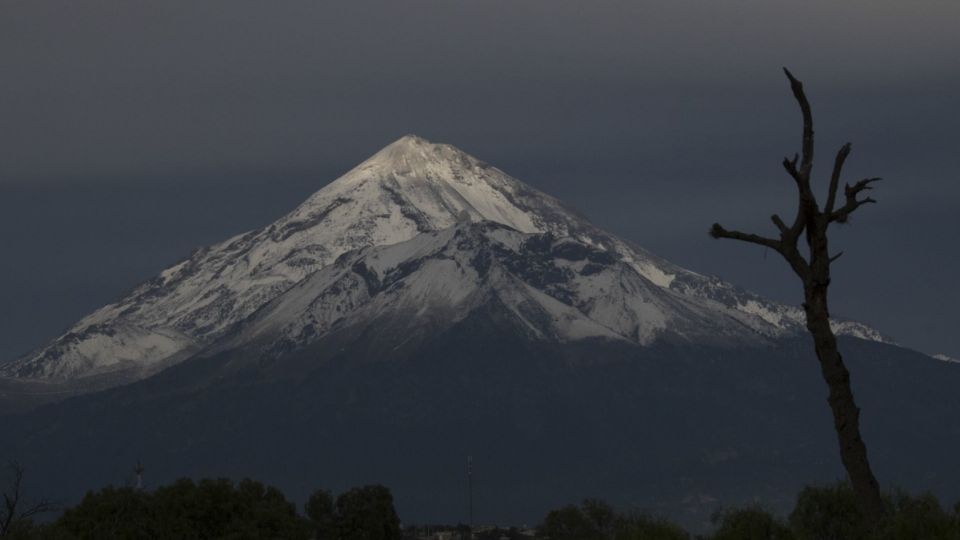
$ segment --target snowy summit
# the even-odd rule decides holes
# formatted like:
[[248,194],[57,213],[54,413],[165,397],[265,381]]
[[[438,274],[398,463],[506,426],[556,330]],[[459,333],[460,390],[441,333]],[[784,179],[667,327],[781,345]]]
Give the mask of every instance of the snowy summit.
[[[662,339],[709,343],[752,344],[791,336],[802,330],[803,314],[800,308],[777,304],[717,279],[685,270],[598,228],[554,198],[453,147],[410,135],[402,137],[308,198],[303,204],[268,226],[198,250],[119,300],[83,318],[66,333],[34,352],[0,367],[2,375],[20,379],[75,381],[107,376],[123,381],[141,379],[165,367],[214,350],[249,346],[276,356],[348,328],[403,325],[407,333],[455,322],[474,310],[489,308],[492,301],[514,317],[518,330],[542,340],[609,339],[645,346]],[[883,341],[877,331],[856,322],[836,322],[836,331],[869,340]],[[400,335],[382,331],[382,340]]]

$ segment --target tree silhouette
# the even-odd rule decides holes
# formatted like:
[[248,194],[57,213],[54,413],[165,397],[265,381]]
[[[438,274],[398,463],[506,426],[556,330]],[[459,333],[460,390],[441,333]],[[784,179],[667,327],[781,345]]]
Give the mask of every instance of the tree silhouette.
[[392,494],[389,489],[381,485],[371,485],[352,489],[340,495],[336,501],[336,524],[339,540],[400,540],[401,536],[400,523],[394,507]]
[[[843,252],[831,256],[828,249],[828,227],[833,223],[846,223],[853,212],[864,205],[877,202],[871,198],[862,196],[880,178],[869,178],[845,185],[842,204],[838,204],[838,189],[843,165],[850,152],[850,143],[843,145],[835,157],[825,205],[821,209],[811,187],[811,176],[814,153],[814,133],[811,109],[801,83],[784,67],[794,96],[799,104],[803,119],[802,147],[800,155],[784,159],[783,166],[797,186],[798,204],[796,217],[789,227],[776,213],[770,217],[779,232],[779,239],[726,229],[718,223],[713,224],[709,234],[714,238],[727,238],[765,246],[779,252],[803,283],[806,326],[812,336],[822,375],[829,388],[828,402],[832,412],[839,443],[841,458],[856,494],[860,511],[870,519],[879,518],[885,512],[879,486],[869,464],[866,447],[860,433],[859,414],[850,385],[850,376],[838,348],[836,336],[831,329],[828,306],[828,291],[831,265]],[[808,248],[808,257],[804,256],[798,245],[802,234]]]
[[325,490],[318,490],[311,495],[305,505],[305,513],[307,517],[311,522],[311,526],[314,530],[314,537],[320,540],[332,540],[336,538],[336,515],[334,499],[329,491]]
[[6,536],[18,526],[39,514],[56,511],[56,506],[45,498],[38,501],[27,502],[24,498],[22,490],[22,483],[25,469],[17,462],[12,462],[8,465],[11,476],[9,485],[2,493],[3,505],[0,509],[0,536]]

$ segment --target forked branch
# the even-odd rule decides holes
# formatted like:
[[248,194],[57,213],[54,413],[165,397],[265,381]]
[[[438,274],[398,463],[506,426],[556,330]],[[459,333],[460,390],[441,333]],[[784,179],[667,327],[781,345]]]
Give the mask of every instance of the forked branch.
[[[811,108],[800,81],[785,67],[784,72],[789,80],[792,92],[801,110],[803,121],[803,129],[801,153],[783,159],[782,165],[797,185],[799,194],[797,214],[792,225],[788,226],[778,214],[771,215],[771,220],[779,231],[779,240],[739,231],[729,231],[715,223],[709,233],[714,238],[728,238],[765,246],[776,250],[787,258],[796,271],[799,261],[793,254],[798,252],[797,244],[802,232],[808,227],[824,227],[831,222],[844,223],[861,205],[875,203],[875,199],[861,196],[862,192],[873,188],[872,184],[881,179],[869,177],[852,185],[846,184],[844,191],[844,204],[838,209],[838,193],[844,164],[851,151],[851,143],[846,143],[838,151],[835,157],[828,190],[826,204],[822,212],[818,206],[810,182],[814,151],[814,134]],[[837,257],[823,256],[829,262],[835,261]]]
[[853,212],[863,205],[876,203],[876,200],[869,197],[858,198],[861,192],[874,189],[872,184],[881,180],[881,178],[868,178],[859,181],[851,187],[848,183],[844,190],[846,202],[844,206],[835,211],[829,212],[828,217],[831,222],[845,223]]
[[804,179],[800,171],[798,170],[797,165],[799,158],[799,156],[795,153],[792,159],[787,157],[784,158],[782,164],[784,168],[791,177],[796,183],[800,191],[803,192],[805,188],[805,184]]

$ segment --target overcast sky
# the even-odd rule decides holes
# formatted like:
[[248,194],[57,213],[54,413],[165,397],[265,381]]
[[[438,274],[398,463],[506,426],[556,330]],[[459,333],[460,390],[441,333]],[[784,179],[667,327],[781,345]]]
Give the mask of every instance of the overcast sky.
[[787,65],[804,81],[815,111],[820,190],[837,146],[850,139],[849,179],[882,175],[875,206],[865,207],[835,236],[834,245],[846,252],[835,268],[833,313],[866,321],[909,347],[960,357],[960,254],[960,182],[960,1],[777,1],[419,0],[344,1],[86,1],[4,0],[0,10],[0,360],[24,353],[197,247],[270,222],[380,148],[407,132],[455,145],[580,209],[596,223],[692,270],[719,276],[779,300],[797,303],[800,291],[785,264],[760,248],[710,240],[705,232],[712,222],[772,234],[768,215],[793,209],[792,184],[778,165],[783,156],[799,149],[800,118],[779,67]]

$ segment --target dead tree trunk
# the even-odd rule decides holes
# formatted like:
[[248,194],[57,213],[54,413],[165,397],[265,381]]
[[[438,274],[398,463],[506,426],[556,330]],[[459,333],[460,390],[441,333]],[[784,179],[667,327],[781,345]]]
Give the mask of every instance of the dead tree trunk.
[[[845,223],[851,214],[861,206],[876,202],[868,197],[859,198],[861,193],[870,189],[879,178],[868,178],[844,187],[844,204],[837,209],[837,193],[843,164],[850,151],[850,143],[846,144],[836,153],[825,206],[821,209],[812,190],[810,179],[813,162],[814,136],[811,110],[801,83],[788,70],[784,69],[803,116],[802,150],[800,155],[784,159],[783,166],[794,181],[798,190],[798,206],[796,218],[789,227],[776,213],[770,217],[779,232],[779,239],[728,230],[715,222],[710,231],[711,237],[733,239],[765,246],[780,253],[803,283],[806,326],[813,339],[823,378],[829,388],[828,402],[832,411],[840,448],[841,458],[856,494],[861,512],[869,519],[878,519],[885,513],[878,483],[870,467],[865,444],[860,434],[859,414],[850,385],[850,376],[838,349],[836,337],[831,328],[828,304],[831,265],[841,254],[830,256],[827,232],[830,223]],[[808,256],[804,257],[797,245],[803,233],[808,249]]]

